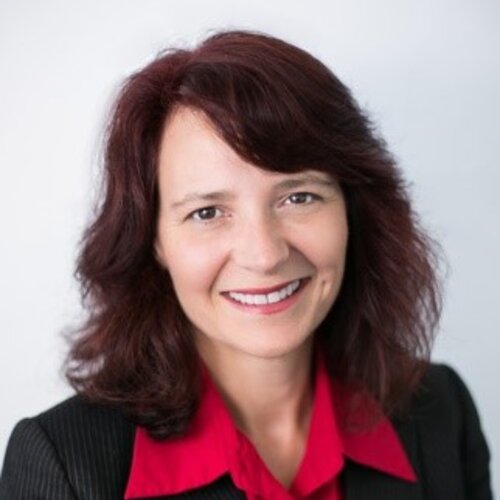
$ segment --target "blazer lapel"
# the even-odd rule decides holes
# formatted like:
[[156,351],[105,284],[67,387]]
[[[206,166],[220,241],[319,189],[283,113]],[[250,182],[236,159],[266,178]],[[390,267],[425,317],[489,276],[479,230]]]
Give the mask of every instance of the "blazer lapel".
[[346,500],[423,500],[424,497],[418,452],[416,424],[410,417],[404,420],[393,421],[394,427],[398,434],[402,444],[413,467],[419,481],[415,483],[409,482],[348,460],[344,470],[343,478]]
[[361,465],[348,461],[344,471],[344,483],[346,500],[422,500],[424,499],[420,482],[416,483],[412,483],[393,477],[389,475]]

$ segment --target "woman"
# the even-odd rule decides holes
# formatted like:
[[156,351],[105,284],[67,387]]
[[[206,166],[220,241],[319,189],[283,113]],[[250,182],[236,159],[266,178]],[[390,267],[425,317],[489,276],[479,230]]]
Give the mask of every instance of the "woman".
[[459,377],[448,367],[429,364],[429,351],[441,308],[436,255],[432,243],[419,226],[398,168],[345,87],[324,65],[305,52],[278,39],[251,32],[231,31],[215,34],[193,50],[169,50],[128,79],[115,103],[106,139],[104,196],[96,218],[84,235],[77,271],[90,315],[73,342],[67,374],[78,395],[36,417],[21,421],[13,432],[6,456],[0,488],[1,499],[229,498],[272,499],[490,499],[488,451],[471,397]]

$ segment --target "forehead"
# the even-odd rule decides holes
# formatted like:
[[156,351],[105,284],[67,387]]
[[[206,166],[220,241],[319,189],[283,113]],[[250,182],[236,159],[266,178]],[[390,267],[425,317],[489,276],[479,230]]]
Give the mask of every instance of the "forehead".
[[232,178],[240,184],[245,180],[261,178],[265,182],[279,182],[287,178],[308,176],[332,182],[332,177],[327,173],[311,169],[296,173],[287,173],[264,170],[250,163],[241,157],[224,141],[208,118],[202,111],[184,106],[180,106],[173,110],[166,122],[162,135],[159,158],[159,172],[160,180],[168,178],[168,184],[180,182],[187,183],[191,185],[210,184],[223,178],[228,182]]
[[187,166],[190,162],[214,159],[219,160],[223,159],[235,161],[239,157],[234,151],[220,136],[206,115],[200,110],[184,106],[179,106],[173,109],[166,121],[161,139],[160,152],[160,168],[179,162]]

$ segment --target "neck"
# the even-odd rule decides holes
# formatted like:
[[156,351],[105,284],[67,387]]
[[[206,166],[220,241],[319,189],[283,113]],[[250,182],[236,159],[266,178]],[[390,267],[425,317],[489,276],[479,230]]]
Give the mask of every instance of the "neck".
[[312,404],[313,392],[311,371],[312,355],[312,339],[309,343],[282,357],[270,358],[262,358],[243,354],[212,349],[205,345],[198,345],[200,354],[208,369],[235,422],[236,426],[250,438],[277,440],[287,440],[287,436],[295,436],[307,433]]

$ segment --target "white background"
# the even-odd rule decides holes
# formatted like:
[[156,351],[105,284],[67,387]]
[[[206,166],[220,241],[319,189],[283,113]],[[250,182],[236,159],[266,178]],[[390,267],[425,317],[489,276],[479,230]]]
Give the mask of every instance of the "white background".
[[[500,264],[500,172],[500,4],[494,0],[452,0],[304,1],[232,0],[188,1],[60,0],[0,0],[0,18],[0,463],[11,429],[20,418],[40,412],[71,394],[59,371],[66,347],[61,334],[76,323],[80,309],[77,289],[72,276],[78,238],[90,214],[103,119],[119,82],[129,73],[147,63],[162,47],[197,42],[213,28],[250,28],[269,32],[307,49],[330,66],[369,111],[407,174],[418,212],[433,235],[441,241],[450,264],[445,312],[433,359],[447,362],[459,370],[474,395],[493,454],[493,470],[500,465],[500,400],[498,387],[500,379]],[[496,491],[500,491],[500,475],[496,473]]]

